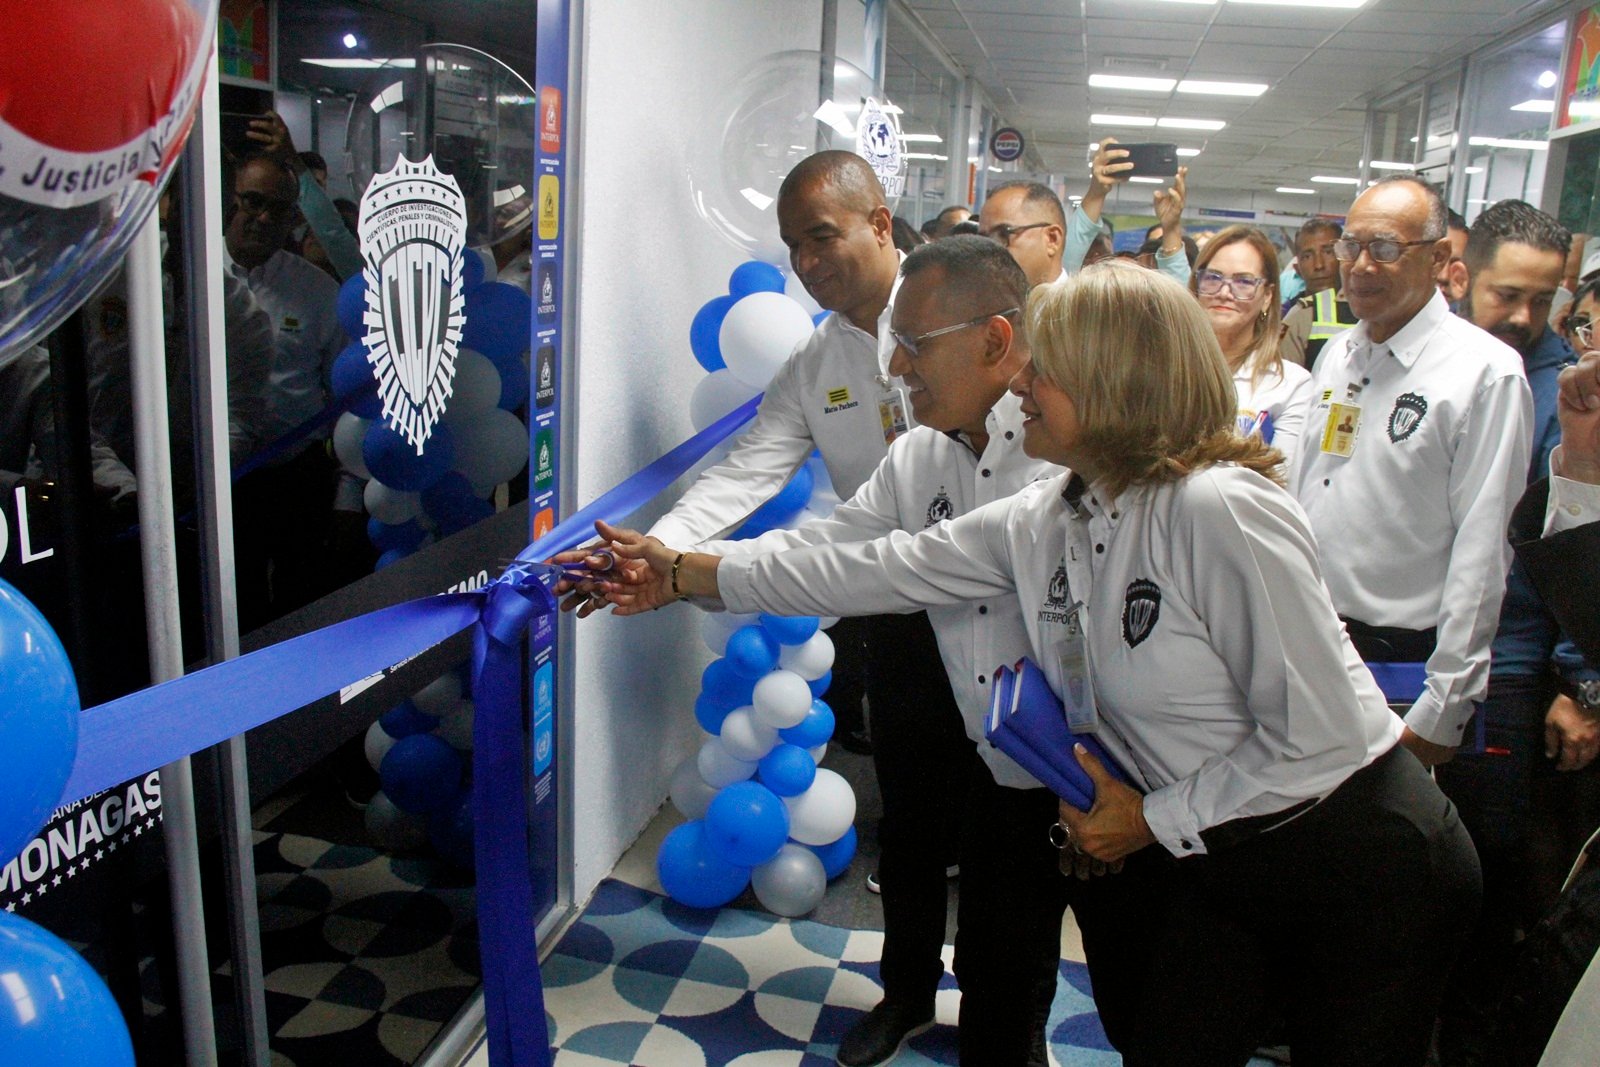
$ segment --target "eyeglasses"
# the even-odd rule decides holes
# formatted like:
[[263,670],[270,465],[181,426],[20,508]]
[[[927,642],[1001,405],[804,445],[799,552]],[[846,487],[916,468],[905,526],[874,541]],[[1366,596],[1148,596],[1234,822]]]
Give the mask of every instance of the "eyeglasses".
[[1592,319],[1587,317],[1573,316],[1568,319],[1567,326],[1572,335],[1585,350],[1593,348],[1593,331],[1594,325]]
[[1404,249],[1411,247],[1436,244],[1441,238],[1433,238],[1410,241],[1399,241],[1387,238],[1375,238],[1368,241],[1361,241],[1353,238],[1345,237],[1333,242],[1334,255],[1341,262],[1350,263],[1356,261],[1364,248],[1373,261],[1377,263],[1393,263],[1399,259]]
[[905,349],[913,359],[918,356],[920,346],[930,339],[987,323],[993,317],[1007,317],[1020,312],[1021,308],[1015,306],[1005,310],[982,315],[964,322],[930,331],[919,335],[909,335],[899,331],[891,330],[890,334],[896,344]]
[[281,219],[288,216],[296,207],[296,201],[270,198],[255,192],[235,193],[235,199],[240,209],[250,214],[270,218]]
[[1017,234],[1033,229],[1053,225],[1049,222],[1040,222],[1018,226],[1013,226],[1006,224],[997,225],[987,232],[979,231],[979,236],[990,238],[995,241],[1003,247],[1008,247]]
[[1226,286],[1232,296],[1245,300],[1253,299],[1267,280],[1262,277],[1245,274],[1226,276],[1218,272],[1207,269],[1199,271],[1197,275],[1197,290],[1201,295],[1212,296],[1219,295]]

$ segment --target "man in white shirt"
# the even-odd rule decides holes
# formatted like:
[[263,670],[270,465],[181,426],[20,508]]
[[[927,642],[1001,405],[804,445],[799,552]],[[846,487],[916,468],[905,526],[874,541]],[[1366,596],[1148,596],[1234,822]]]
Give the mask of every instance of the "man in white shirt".
[[[233,200],[225,231],[227,248],[236,272],[272,319],[275,347],[268,383],[266,411],[258,434],[258,448],[278,440],[327,405],[332,364],[345,340],[335,314],[339,286],[325,272],[284,247],[298,219],[299,187],[292,173],[275,159],[257,156],[242,163],[235,176]],[[284,458],[241,478],[236,490],[241,625],[247,629],[301,606],[323,591],[327,538],[338,474],[324,446],[326,427],[292,446]]]
[[1428,766],[1451,759],[1487,686],[1490,644],[1495,631],[1510,555],[1503,533],[1526,476],[1532,429],[1532,400],[1517,352],[1451,313],[1434,280],[1449,256],[1444,205],[1430,185],[1409,175],[1384,179],[1355,199],[1335,250],[1342,266],[1343,292],[1360,322],[1326,344],[1315,371],[1315,402],[1288,483],[1311,519],[1332,599],[1365,659],[1426,662],[1426,685],[1405,716],[1404,742]]
[[1062,257],[1066,232],[1066,216],[1060,201],[1054,192],[1041,183],[1017,181],[1000,185],[988,195],[980,210],[978,235],[995,241],[1008,250],[1023,270],[1030,285],[1050,285],[1063,276]]

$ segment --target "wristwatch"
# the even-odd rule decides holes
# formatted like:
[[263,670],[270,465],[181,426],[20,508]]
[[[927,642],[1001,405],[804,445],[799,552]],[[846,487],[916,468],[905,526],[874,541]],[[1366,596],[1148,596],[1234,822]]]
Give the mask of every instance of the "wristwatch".
[[1564,688],[1568,690],[1568,695],[1578,703],[1586,712],[1595,713],[1600,713],[1600,679],[1589,679],[1567,684]]

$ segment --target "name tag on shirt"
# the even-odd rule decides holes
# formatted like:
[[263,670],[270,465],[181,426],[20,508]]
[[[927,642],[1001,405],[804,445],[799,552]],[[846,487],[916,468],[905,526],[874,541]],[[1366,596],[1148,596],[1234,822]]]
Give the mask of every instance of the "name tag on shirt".
[[890,387],[878,397],[878,405],[885,444],[889,445],[899,436],[907,432],[909,428],[908,409],[908,401],[904,389],[899,387]]
[[1361,409],[1359,405],[1347,403],[1330,403],[1320,446],[1321,453],[1345,457],[1352,456],[1360,425]]
[[1083,601],[1077,601],[1069,611],[1067,623],[1067,634],[1060,647],[1059,658],[1063,690],[1061,697],[1069,729],[1076,733],[1096,733],[1099,725],[1086,638],[1083,627]]

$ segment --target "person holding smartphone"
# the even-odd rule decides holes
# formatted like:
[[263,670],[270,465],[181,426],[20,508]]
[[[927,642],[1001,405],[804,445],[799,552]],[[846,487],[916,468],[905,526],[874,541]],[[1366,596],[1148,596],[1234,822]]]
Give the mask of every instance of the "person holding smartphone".
[[[1063,261],[1064,270],[1070,275],[1082,268],[1087,254],[1098,237],[1109,236],[1110,230],[1102,221],[1104,203],[1112,188],[1126,183],[1136,170],[1127,149],[1119,147],[1115,138],[1107,137],[1101,143],[1091,163],[1091,183],[1069,223]],[[1187,168],[1179,166],[1170,188],[1157,189],[1153,195],[1153,209],[1162,231],[1160,248],[1156,256],[1156,268],[1182,284],[1187,284],[1191,271],[1183,240],[1182,212],[1185,205]]]

